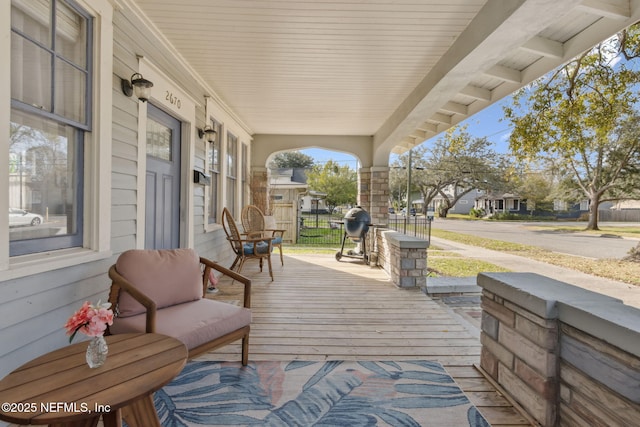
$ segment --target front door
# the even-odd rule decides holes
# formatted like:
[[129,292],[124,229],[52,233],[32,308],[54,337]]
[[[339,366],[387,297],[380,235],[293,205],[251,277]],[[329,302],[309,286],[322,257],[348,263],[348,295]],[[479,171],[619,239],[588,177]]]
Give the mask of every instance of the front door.
[[180,168],[181,122],[149,103],[148,110],[146,141],[147,166],[146,177],[145,216],[145,249],[168,249],[180,247],[180,221],[179,217],[180,207]]

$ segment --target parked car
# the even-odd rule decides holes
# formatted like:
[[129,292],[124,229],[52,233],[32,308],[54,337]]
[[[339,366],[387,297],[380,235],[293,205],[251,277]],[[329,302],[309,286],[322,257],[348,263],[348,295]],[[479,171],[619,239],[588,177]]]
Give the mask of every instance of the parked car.
[[9,226],[31,225],[34,226],[41,224],[43,221],[43,217],[40,215],[26,211],[26,210],[15,208],[9,208]]
[[[417,212],[415,208],[411,208],[410,211],[410,215],[412,216],[416,216]],[[403,208],[401,212],[402,215],[405,216],[406,216],[406,208]]]

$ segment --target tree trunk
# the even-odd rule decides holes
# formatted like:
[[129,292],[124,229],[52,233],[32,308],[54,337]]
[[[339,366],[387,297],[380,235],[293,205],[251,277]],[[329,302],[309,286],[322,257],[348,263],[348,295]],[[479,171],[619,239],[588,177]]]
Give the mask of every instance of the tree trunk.
[[586,230],[599,230],[598,225],[598,216],[599,196],[592,196],[590,200],[589,211],[589,218]]

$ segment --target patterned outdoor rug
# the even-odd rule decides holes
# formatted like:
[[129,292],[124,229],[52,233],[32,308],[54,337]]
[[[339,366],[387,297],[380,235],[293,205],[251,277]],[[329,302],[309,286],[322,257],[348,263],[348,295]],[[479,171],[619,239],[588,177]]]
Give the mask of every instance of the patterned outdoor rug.
[[439,363],[426,361],[384,362],[348,362],[344,361],[312,362],[299,361],[287,362],[253,362],[243,369],[239,363],[225,362],[191,361],[176,379],[155,394],[155,403],[162,425],[166,427],[183,426],[341,426],[357,427],[364,426],[433,426],[452,427],[489,425]]

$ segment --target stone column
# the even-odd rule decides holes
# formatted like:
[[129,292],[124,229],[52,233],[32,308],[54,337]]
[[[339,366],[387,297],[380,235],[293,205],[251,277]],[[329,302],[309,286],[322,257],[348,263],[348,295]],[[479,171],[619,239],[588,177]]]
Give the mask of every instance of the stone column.
[[[542,426],[549,427],[556,425],[557,417],[558,381],[558,358],[559,352],[557,310],[555,305],[534,294],[530,294],[525,290],[510,288],[506,280],[499,280],[510,276],[493,273],[481,273],[478,277],[478,285],[483,288],[482,300],[481,367]],[[544,280],[537,277],[518,276],[518,285],[527,288],[526,280],[542,288]],[[521,298],[525,304],[519,303]]]
[[369,210],[372,217],[372,222],[377,225],[386,227],[388,223],[388,218],[389,196],[390,192],[389,187],[389,168],[385,166],[386,167],[372,167],[370,173],[370,199]]
[[402,288],[421,287],[426,286],[427,263],[427,250],[429,242],[425,240],[410,236],[390,230],[378,229],[375,234],[376,234],[378,253],[378,262],[387,272],[395,285]]

